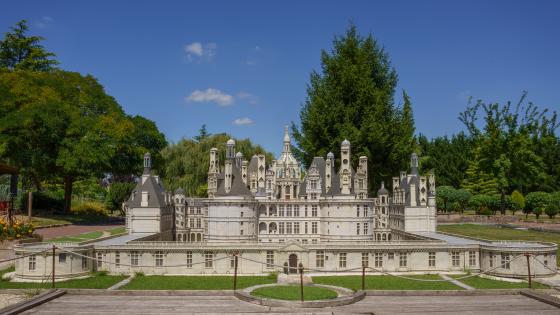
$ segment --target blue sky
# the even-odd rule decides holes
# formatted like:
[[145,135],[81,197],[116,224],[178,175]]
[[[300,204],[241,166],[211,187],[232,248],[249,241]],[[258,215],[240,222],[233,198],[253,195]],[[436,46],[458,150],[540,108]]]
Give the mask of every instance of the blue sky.
[[275,1],[23,1],[5,1],[0,12],[0,30],[4,32],[20,19],[28,19],[32,34],[44,35],[46,48],[56,53],[63,69],[93,74],[130,114],[140,114],[155,121],[171,142],[196,135],[201,125],[206,124],[210,133],[227,132],[237,137],[249,138],[277,154],[281,149],[283,126],[299,119],[299,109],[304,100],[311,70],[320,68],[320,49],[330,49],[334,35],[344,33],[350,21],[354,22],[362,34],[371,33],[385,47],[399,75],[398,103],[402,102],[400,90],[405,89],[412,99],[417,131],[431,137],[459,132],[462,127],[456,116],[464,109],[469,96],[491,102],[517,101],[523,90],[529,91],[529,100],[542,107],[560,110],[560,1]]

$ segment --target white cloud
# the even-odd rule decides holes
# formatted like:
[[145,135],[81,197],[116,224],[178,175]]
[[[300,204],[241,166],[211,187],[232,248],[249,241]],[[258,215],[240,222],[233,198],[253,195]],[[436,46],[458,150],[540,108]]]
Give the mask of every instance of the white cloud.
[[238,98],[244,100],[248,103],[252,105],[254,105],[258,103],[259,99],[259,97],[250,93],[242,91],[240,91],[237,95]]
[[217,44],[212,42],[204,44],[200,42],[194,42],[184,46],[184,51],[186,52],[188,61],[191,62],[195,57],[200,61],[206,60],[207,61],[211,61],[216,54]]
[[233,124],[238,126],[249,125],[253,124],[253,120],[247,117],[243,117],[245,118],[239,118],[234,120],[233,123]]
[[196,90],[184,99],[188,102],[209,102],[216,103],[220,106],[227,106],[233,104],[234,100],[234,96],[224,93],[217,89],[209,88],[205,90]]
[[185,46],[185,50],[188,54],[189,53],[199,56],[202,56],[203,54],[203,48],[201,43],[197,42],[194,42],[190,44]]
[[42,29],[47,27],[54,22],[54,19],[52,17],[48,16],[43,16],[40,20],[34,23],[37,27]]

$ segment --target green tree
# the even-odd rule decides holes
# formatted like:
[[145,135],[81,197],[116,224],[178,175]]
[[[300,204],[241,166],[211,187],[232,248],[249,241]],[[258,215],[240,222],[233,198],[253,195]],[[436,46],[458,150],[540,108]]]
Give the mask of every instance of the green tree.
[[545,214],[548,215],[550,219],[552,219],[556,216],[558,212],[558,207],[555,205],[557,204],[550,203],[552,204],[548,204],[545,209]]
[[469,207],[475,209],[476,213],[479,214],[487,214],[487,210],[489,215],[490,211],[490,206],[492,202],[492,197],[487,195],[479,194],[480,195],[475,195],[470,199],[469,203]]
[[537,216],[536,209],[540,209],[540,213],[542,213],[543,209],[550,201],[550,197],[548,193],[544,192],[536,191],[538,192],[532,192],[526,195],[524,213],[526,214],[526,218],[532,211]]
[[208,133],[206,126],[206,124],[203,124],[200,129],[199,131],[199,135],[198,135],[192,138],[199,142],[205,139],[211,135],[212,134]]
[[52,69],[59,62],[51,58],[56,54],[47,51],[40,43],[43,39],[41,36],[27,36],[28,27],[26,20],[21,20],[12,28],[10,32],[5,33],[4,37],[0,42],[0,68],[39,71],[47,71]]
[[117,210],[122,210],[122,204],[130,195],[136,185],[135,183],[125,183],[113,182],[109,187],[107,196],[105,201],[106,207],[112,211]]
[[300,111],[300,121],[299,128],[292,122],[292,131],[298,147],[293,149],[296,156],[308,167],[314,156],[324,156],[329,152],[336,153],[340,151],[340,144],[345,138],[351,142],[353,163],[355,165],[359,156],[363,155],[368,157],[368,164],[370,172],[369,185],[371,191],[375,191],[382,180],[386,181],[400,170],[406,168],[413,146],[414,125],[410,97],[403,91],[403,107],[395,106],[394,96],[397,79],[397,73],[391,65],[388,55],[372,36],[363,37],[358,34],[355,26],[351,25],[343,36],[334,39],[331,53],[323,50],[321,56],[321,72],[312,71],[307,91],[307,97]]
[[455,200],[455,190],[453,187],[449,186],[438,186],[436,189],[436,204],[441,207],[439,208],[447,212],[450,212],[451,208],[451,202],[452,204]]
[[[135,128],[135,120],[125,115],[119,104],[110,96],[106,94],[102,86],[91,76],[83,76],[77,73],[54,70],[47,72],[41,72],[0,70],[0,155],[36,179],[37,186],[45,179],[61,178],[64,183],[65,200],[63,209],[70,212],[73,184],[76,180],[93,177],[101,177],[121,166],[115,165],[115,161],[125,161],[137,159],[126,155],[138,155],[137,147],[149,147],[144,129]],[[134,169],[129,169],[127,173],[134,173]]]
[[464,189],[457,189],[454,194],[454,200],[457,204],[459,209],[462,214],[467,207],[471,198],[472,198],[472,194],[468,191]]
[[516,211],[521,210],[525,208],[525,199],[522,193],[517,190],[514,190],[511,195],[512,205],[511,210],[514,216]]

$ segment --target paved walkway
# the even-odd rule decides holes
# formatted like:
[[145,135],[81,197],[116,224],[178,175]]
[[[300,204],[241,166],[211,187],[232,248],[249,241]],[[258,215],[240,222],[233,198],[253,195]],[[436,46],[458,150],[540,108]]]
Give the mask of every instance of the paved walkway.
[[23,313],[42,315],[50,314],[71,315],[131,314],[140,315],[171,314],[231,314],[240,313],[249,314],[281,313],[298,314],[371,314],[379,315],[392,314],[481,315],[518,315],[522,314],[541,315],[556,315],[560,313],[558,308],[521,295],[443,296],[368,296],[363,300],[352,305],[332,308],[312,309],[303,309],[268,307],[243,302],[232,296],[159,296],[137,295],[130,296],[122,295],[78,295],[68,294]]
[[70,225],[57,227],[37,229],[36,231],[39,235],[43,236],[44,239],[48,239],[63,236],[75,235],[95,231],[99,231],[106,230],[118,227],[123,226],[122,224],[118,223],[107,223],[109,224],[97,225]]

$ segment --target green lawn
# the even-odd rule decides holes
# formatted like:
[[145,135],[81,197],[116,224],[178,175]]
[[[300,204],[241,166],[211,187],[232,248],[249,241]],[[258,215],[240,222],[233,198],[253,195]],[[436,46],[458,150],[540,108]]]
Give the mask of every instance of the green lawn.
[[119,227],[107,230],[111,235],[121,234],[126,232],[126,228],[124,226],[120,226],[122,227]]
[[[410,280],[387,275],[381,275],[379,276],[366,276],[365,285],[366,290],[461,290],[463,289],[449,282],[430,282]],[[317,277],[313,277],[313,282],[319,284],[324,284],[345,287],[356,291],[361,289],[361,276],[319,276]],[[442,280],[442,278],[437,275],[414,275],[406,277],[412,278],[436,280]]]
[[[459,281],[468,285],[476,289],[507,289],[528,288],[528,282],[521,282],[519,283],[488,279],[476,276],[463,279],[459,279]],[[533,281],[532,288],[539,289],[545,289],[549,287],[539,283]],[[458,278],[463,277],[466,275],[453,275],[452,278]]]
[[[233,289],[233,276],[147,276],[139,275],[121,289],[126,290],[229,290]],[[237,288],[239,289],[261,284],[276,283],[276,278],[271,276],[239,276],[237,279]]]
[[[266,298],[278,299],[283,300],[300,300],[301,296],[299,295],[301,294],[300,287],[295,285],[291,285],[289,286],[279,286],[265,287],[259,288],[251,292],[251,295]],[[304,300],[317,300],[332,299],[337,297],[337,293],[331,290],[325,288],[309,286],[304,286]]]
[[[447,224],[443,225],[438,225],[438,231],[461,235],[493,240],[518,240],[535,241],[550,242],[560,244],[560,233],[543,232],[528,230],[520,230],[509,228],[490,225],[466,224]],[[560,257],[560,247],[557,253],[557,257]],[[559,267],[560,265],[560,260],[556,260]]]
[[[32,222],[36,227],[53,225],[64,224],[95,224],[106,223],[111,218],[109,217],[87,215],[67,214],[62,215],[60,214],[41,214],[37,216],[32,216]],[[16,218],[23,221],[27,221],[27,215],[17,215]]]
[[94,232],[89,232],[76,235],[66,236],[59,237],[51,239],[48,239],[49,242],[76,242],[76,243],[99,238],[103,235],[103,231],[92,231]]
[[[55,284],[57,288],[80,288],[103,289],[108,288],[128,277],[126,276],[110,276],[103,273],[96,273],[91,277],[87,278],[57,282]],[[33,283],[11,282],[4,280],[0,280],[0,289],[16,289],[51,288],[51,284],[50,279],[45,279],[45,282],[41,283]],[[14,271],[14,267],[11,267],[0,271],[0,277],[4,274],[8,272]]]

